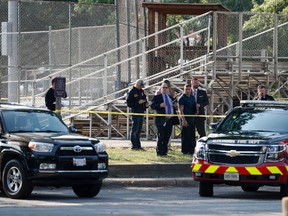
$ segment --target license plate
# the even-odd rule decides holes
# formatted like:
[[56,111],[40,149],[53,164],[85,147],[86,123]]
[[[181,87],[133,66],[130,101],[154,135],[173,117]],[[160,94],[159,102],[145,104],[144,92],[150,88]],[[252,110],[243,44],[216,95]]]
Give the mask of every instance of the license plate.
[[85,166],[86,164],[86,158],[73,158],[73,165],[76,166]]
[[239,173],[224,173],[224,180],[231,181],[239,181]]

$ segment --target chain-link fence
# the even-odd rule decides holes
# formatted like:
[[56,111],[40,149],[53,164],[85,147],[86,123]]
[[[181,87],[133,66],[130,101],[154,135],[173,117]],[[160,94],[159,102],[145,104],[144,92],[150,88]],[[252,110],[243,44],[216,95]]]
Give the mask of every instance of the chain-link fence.
[[[217,13],[218,21],[221,17],[225,17],[222,29],[217,29],[218,39],[217,47],[221,48],[227,46],[227,47],[221,50],[222,54],[232,57],[242,58],[242,60],[250,60],[263,61],[277,57],[279,61],[286,59],[288,55],[287,48],[286,50],[284,45],[287,38],[287,27],[288,15],[280,15],[260,13],[222,13]],[[219,43],[220,40],[222,44]]]
[[[1,38],[0,56],[1,70],[1,100],[8,100],[13,102],[32,103],[38,106],[44,105],[42,96],[49,87],[51,79],[54,75],[66,77],[67,82],[81,78],[67,89],[68,94],[73,100],[68,103],[72,105],[78,105],[85,101],[103,96],[103,72],[81,79],[89,74],[102,69],[105,63],[103,57],[97,58],[58,74],[57,72],[114,49],[136,39],[144,36],[143,17],[143,10],[141,10],[141,1],[130,1],[128,6],[120,2],[116,11],[116,5],[90,4],[80,4],[57,2],[11,1],[0,1]],[[116,87],[125,85],[140,74],[131,76],[131,71],[139,70],[137,60],[122,65],[122,73],[118,66],[108,70],[106,74],[110,93],[115,91]],[[139,47],[136,45],[128,50],[115,53],[108,58],[107,65],[114,63],[120,59],[134,55],[139,51]],[[39,95],[34,102],[30,97]]]

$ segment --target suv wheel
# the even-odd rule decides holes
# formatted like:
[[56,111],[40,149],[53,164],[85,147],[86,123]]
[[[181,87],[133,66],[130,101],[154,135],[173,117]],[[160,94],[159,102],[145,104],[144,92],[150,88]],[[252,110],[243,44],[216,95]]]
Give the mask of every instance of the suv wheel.
[[27,175],[23,166],[22,163],[17,160],[11,160],[5,165],[3,173],[2,180],[3,189],[6,195],[11,198],[16,199],[20,199],[27,198],[31,193],[33,189],[33,184],[29,181],[27,179]]
[[259,187],[260,186],[241,186],[242,190],[246,192],[254,192],[258,191]]
[[288,196],[288,183],[286,184],[282,184],[280,187],[280,194],[281,198]]
[[99,193],[102,186],[102,181],[98,181],[97,183],[90,184],[78,185],[74,185],[72,188],[75,194],[79,197],[91,198],[95,196]]
[[208,182],[200,182],[199,187],[199,195],[203,197],[212,197],[213,195],[213,184]]

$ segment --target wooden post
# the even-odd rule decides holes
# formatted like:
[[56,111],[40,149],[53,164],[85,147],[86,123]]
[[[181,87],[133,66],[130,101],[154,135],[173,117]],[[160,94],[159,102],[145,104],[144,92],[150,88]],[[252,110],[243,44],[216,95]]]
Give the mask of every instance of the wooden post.
[[61,118],[61,97],[56,97],[55,106],[55,110],[57,110],[55,111],[60,110],[58,113],[57,111],[57,115]]

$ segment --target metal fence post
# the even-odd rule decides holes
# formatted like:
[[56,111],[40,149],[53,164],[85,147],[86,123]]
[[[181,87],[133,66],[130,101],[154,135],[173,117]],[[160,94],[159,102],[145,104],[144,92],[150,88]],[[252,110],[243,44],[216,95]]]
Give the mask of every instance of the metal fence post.
[[[127,38],[127,43],[128,45],[131,41],[130,26],[130,0],[126,0],[126,16]],[[129,84],[131,81],[131,60],[128,60],[127,62],[128,65],[127,78]],[[131,46],[130,44],[127,48],[127,55],[128,59],[131,57]]]
[[108,93],[107,86],[107,80],[108,82],[107,77],[107,72],[108,68],[107,70],[108,64],[108,60],[106,52],[104,55],[104,69],[103,84],[103,95],[105,98],[106,101],[107,99],[107,91]]
[[184,32],[183,23],[178,24],[180,25],[180,72],[182,75],[183,71],[184,55],[183,53],[184,47]]
[[[145,54],[146,50],[146,44],[145,39],[143,39],[141,40],[142,44],[142,78],[145,78],[147,74],[146,71],[146,52]],[[147,82],[146,84],[148,84]]]
[[[140,67],[139,69],[140,65],[139,59],[137,56],[136,63],[136,79],[139,79],[140,77]],[[136,33],[136,40],[139,40],[139,21],[140,20],[136,19],[136,27],[135,31],[136,29],[135,35]],[[137,0],[133,3],[135,3],[135,17],[136,17],[140,16],[138,14],[138,2]],[[139,52],[139,43],[137,43],[136,46],[136,53],[138,56]]]
[[[117,62],[121,62],[121,53],[120,49],[118,49],[120,46],[120,32],[119,9],[119,2],[117,1],[115,1],[116,13],[116,36],[115,41],[116,39],[117,55]],[[121,64],[118,64],[116,67],[116,85],[115,90],[118,91],[122,88],[121,83]]]
[[[49,26],[48,37],[48,52],[49,58],[48,56],[49,60],[48,58],[49,70],[49,74],[52,74],[53,73],[52,69],[52,65],[54,65],[54,59],[52,53],[53,53],[52,40],[52,28],[53,27]],[[50,82],[48,80],[48,86],[46,83],[45,87],[49,88],[49,86]]]
[[[205,58],[205,63],[204,61],[205,68],[204,70],[206,74],[207,72],[207,58],[209,55],[210,51],[210,40],[211,32],[210,28],[211,24],[211,16],[208,16],[208,22],[207,37],[207,45],[206,43],[207,49],[207,57],[206,56]],[[207,87],[207,86],[205,83],[206,87]]]
[[[68,56],[69,60],[69,68],[72,64],[72,25],[71,18],[72,20],[71,12],[72,8],[70,3],[69,5],[69,58]],[[72,99],[71,95],[67,97],[69,97],[69,109],[71,109],[72,105]],[[72,72],[70,68],[69,71],[69,83],[72,79]],[[72,85],[69,85],[69,91],[71,94],[72,90]]]
[[242,72],[242,58],[243,42],[243,14],[241,11],[239,14],[239,39],[238,60],[239,60],[238,63],[238,78],[239,82],[241,80]]
[[127,141],[130,137],[130,126],[129,128],[130,122],[130,109],[131,108],[127,107],[127,114],[126,129],[127,133],[126,135]]
[[213,12],[213,38],[212,42],[213,48],[213,67],[212,76],[213,78],[211,79],[215,80],[216,78],[216,56],[217,52],[216,54],[217,48],[217,13],[215,12]]
[[18,88],[19,88],[18,83],[18,79],[20,74],[18,66],[18,37],[17,39],[18,34],[16,34],[18,31],[18,1],[9,1],[8,4],[8,22],[12,24],[11,34],[9,34],[9,37],[11,37],[11,42],[12,46],[11,48],[11,52],[8,56],[8,101],[11,102],[19,102]]
[[109,111],[108,116],[108,138],[111,139],[112,135],[112,113],[111,115],[112,109],[112,105],[110,102],[108,105],[108,113]]
[[89,137],[92,137],[92,131],[93,121],[93,117],[92,113],[89,113]]
[[35,107],[35,96],[36,84],[34,80],[32,83],[32,96],[31,94],[32,98],[32,106]]
[[146,140],[150,139],[149,138],[149,116],[148,113],[149,115],[149,111],[147,108],[146,111]]
[[274,16],[274,22],[273,39],[273,51],[274,67],[274,74],[276,78],[278,74],[278,16],[276,13]]

